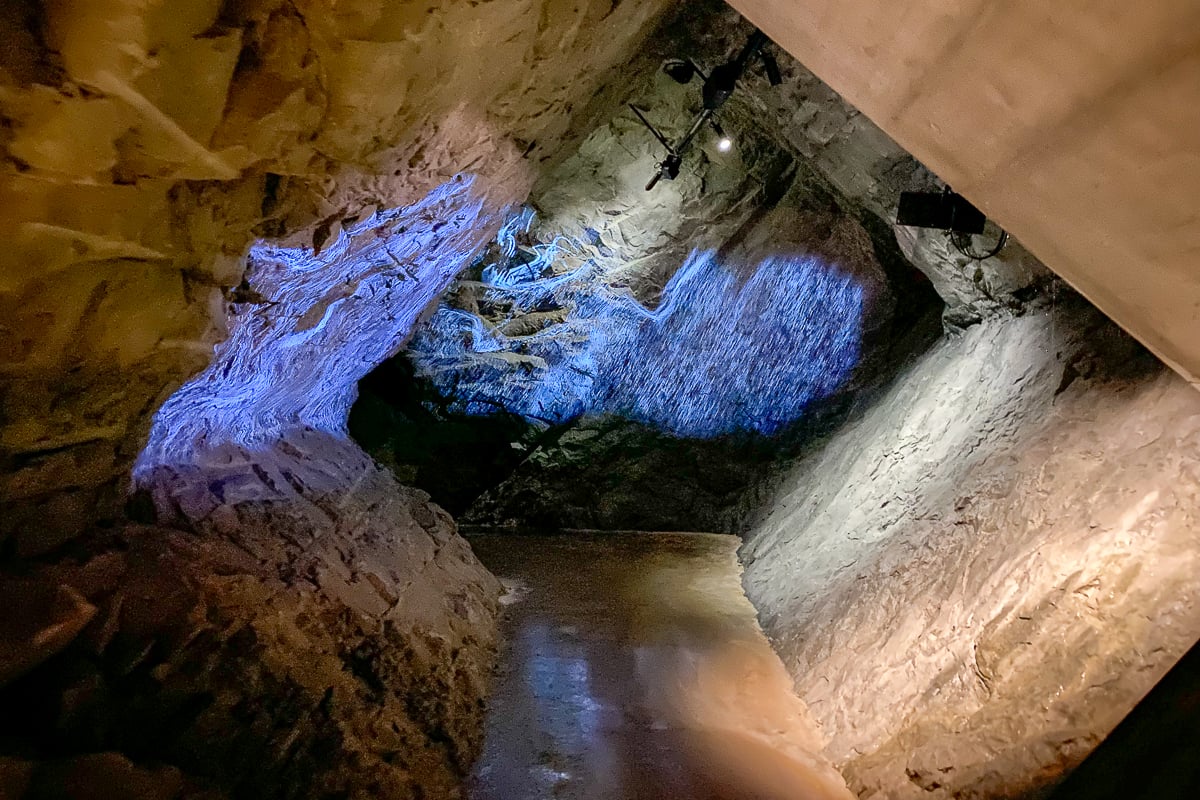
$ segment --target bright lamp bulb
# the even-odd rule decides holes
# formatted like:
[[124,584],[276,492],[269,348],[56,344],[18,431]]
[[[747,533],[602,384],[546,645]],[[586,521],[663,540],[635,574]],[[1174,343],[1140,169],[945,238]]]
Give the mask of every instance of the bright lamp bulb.
[[717,146],[719,151],[723,153],[729,152],[732,149],[733,143],[731,138],[727,136],[722,136],[719,140]]

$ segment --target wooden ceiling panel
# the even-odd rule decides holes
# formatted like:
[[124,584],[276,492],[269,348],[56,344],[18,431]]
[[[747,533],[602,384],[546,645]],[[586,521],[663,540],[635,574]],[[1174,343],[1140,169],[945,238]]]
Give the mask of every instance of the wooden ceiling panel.
[[731,0],[732,4],[920,160],[1012,232],[1028,248],[1194,384],[1200,374],[1200,4],[1192,0],[1058,0],[993,0],[878,3],[873,0]]

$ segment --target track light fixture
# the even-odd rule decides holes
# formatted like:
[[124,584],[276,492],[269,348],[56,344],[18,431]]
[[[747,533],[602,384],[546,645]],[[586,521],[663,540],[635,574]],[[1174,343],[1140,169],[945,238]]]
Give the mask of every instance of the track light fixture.
[[776,60],[766,49],[768,40],[765,34],[756,30],[733,59],[716,67],[708,76],[690,59],[673,59],[663,64],[664,72],[680,84],[687,84],[698,74],[703,80],[702,94],[703,107],[684,136],[678,142],[672,143],[648,120],[643,111],[630,103],[630,107],[641,122],[655,137],[666,150],[666,155],[658,166],[658,170],[646,185],[648,192],[662,179],[672,180],[678,177],[684,154],[702,128],[711,123],[718,136],[718,151],[729,152],[733,145],[732,139],[724,133],[716,122],[715,115],[730,97],[753,60],[758,59],[762,64],[770,85],[776,86],[783,82]]
[[733,144],[732,138],[728,136],[718,122],[714,118],[710,121],[713,129],[718,138],[717,141],[717,147],[720,152],[725,153],[731,151]]

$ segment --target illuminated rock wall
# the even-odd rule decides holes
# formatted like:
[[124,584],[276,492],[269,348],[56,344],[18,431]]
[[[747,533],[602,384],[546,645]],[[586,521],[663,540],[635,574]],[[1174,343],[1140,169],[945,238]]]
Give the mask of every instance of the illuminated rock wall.
[[[727,265],[712,251],[692,254],[664,289],[662,304],[651,311],[627,293],[615,293],[602,284],[582,285],[572,299],[561,295],[553,300],[570,308],[563,322],[521,338],[488,331],[478,318],[448,307],[438,312],[410,348],[411,357],[439,383],[461,413],[492,413],[495,409],[560,424],[582,416],[615,415],[685,438],[704,438],[737,432],[773,433],[798,419],[810,402],[832,395],[848,378],[858,361],[864,289],[850,276],[810,255],[770,257],[755,265]],[[512,292],[525,292],[532,305],[544,304],[536,281],[512,286]],[[515,362],[525,367],[516,378],[508,368]],[[504,294],[504,289],[489,291],[485,299]]]
[[[813,184],[798,178],[771,208],[761,208],[717,250],[688,255],[649,308],[622,281],[628,273],[608,268],[608,239],[579,240],[560,235],[541,243],[527,235],[496,249],[473,281],[461,281],[413,340],[406,356],[441,395],[443,412],[473,415],[519,414],[547,432],[512,443],[528,456],[491,476],[492,485],[461,517],[470,524],[739,531],[754,501],[741,495],[767,477],[771,462],[808,437],[829,432],[854,395],[886,378],[895,362],[930,340],[906,341],[914,314],[934,308],[932,293],[897,316],[894,278],[879,265],[876,245],[860,223]],[[423,468],[431,491],[437,487],[435,464]]]
[[7,244],[0,258],[0,327],[2,516],[0,534],[24,555],[49,550],[99,517],[112,520],[156,409],[183,381],[206,367],[225,329],[250,244],[264,238],[286,247],[322,247],[335,239],[345,219],[361,223],[377,211],[411,206],[460,173],[477,176],[474,188],[496,210],[523,199],[540,163],[572,135],[572,110],[589,98],[607,69],[626,60],[663,4],[508,0],[486,4],[258,1],[244,3],[106,0],[52,5],[18,1],[4,8],[0,103],[7,122],[0,179],[0,231]]
[[862,797],[1013,797],[1043,787],[1081,759],[1200,635],[1196,490],[1200,457],[1200,397],[1095,311],[1064,295],[1058,307],[1019,318],[990,320],[937,345],[868,410],[788,472],[743,546],[746,589],[804,698],[825,729],[827,750]]
[[[19,568],[74,612],[63,626],[59,601],[0,622],[2,704],[31,710],[12,720],[55,720],[5,732],[27,769],[53,777],[46,758],[107,751],[101,773],[149,760],[203,787],[250,796],[450,797],[471,757],[493,652],[496,584],[457,536],[453,522],[420,492],[403,489],[344,435],[356,380],[402,345],[417,318],[496,228],[574,133],[574,115],[613,67],[625,63],[665,3],[513,0],[482,4],[253,0],[245,3],[105,0],[5,6],[0,30],[0,105],[5,119],[0,186],[0,424],[0,558],[44,558]],[[131,515],[153,527],[128,526],[119,515],[139,452]]]
[[379,211],[338,233],[318,254],[308,247],[286,247],[260,243],[250,249],[244,287],[231,302],[227,338],[217,345],[210,367],[175,393],[159,411],[134,477],[138,479],[157,465],[201,463],[210,449],[228,444],[267,448],[291,429],[313,429],[344,437],[346,418],[359,378],[402,345],[419,317],[482,246],[497,225],[493,208],[477,190],[474,177],[460,174],[419,202],[401,209]]

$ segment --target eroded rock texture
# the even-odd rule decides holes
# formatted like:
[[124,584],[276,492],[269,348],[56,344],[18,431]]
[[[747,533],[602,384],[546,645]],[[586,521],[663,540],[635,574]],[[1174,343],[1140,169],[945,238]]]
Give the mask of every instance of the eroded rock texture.
[[[779,105],[814,89],[814,79],[784,55],[788,83],[775,89],[755,75],[720,113],[736,145],[722,154],[711,131],[703,130],[678,179],[644,191],[662,149],[623,103],[634,102],[671,137],[684,134],[701,102],[697,83],[681,87],[660,70],[664,59],[688,54],[709,68],[738,50],[752,29],[720,3],[682,7],[651,36],[640,56],[580,114],[595,124],[574,153],[543,174],[530,196],[538,215],[512,218],[485,257],[453,285],[437,312],[418,331],[397,374],[414,367],[419,379],[436,389],[431,416],[413,408],[391,421],[378,412],[373,418],[396,432],[390,437],[359,429],[378,454],[463,510],[479,492],[514,472],[466,513],[472,523],[580,527],[739,530],[750,509],[737,498],[758,481],[776,453],[833,426],[858,392],[884,381],[898,363],[930,342],[930,335],[909,336],[938,301],[928,281],[904,259],[878,198],[909,179],[924,180],[920,167],[861,119],[845,137],[873,178],[873,191],[842,192],[822,170],[830,169]],[[489,476],[469,476],[457,463],[440,470],[438,454],[462,452],[455,441],[471,416],[497,418],[477,459]],[[447,488],[447,471],[475,488],[473,496]],[[444,443],[418,430],[422,422],[446,430]],[[513,432],[513,416],[526,419],[533,432]],[[371,403],[387,392],[375,386]],[[668,474],[656,484],[642,477]]]
[[[95,607],[94,622],[53,660],[0,692],[6,708],[2,735],[38,757],[45,781],[63,771],[47,758],[79,752],[119,751],[140,764],[170,764],[187,783],[234,796],[311,797],[455,797],[458,775],[468,768],[479,743],[478,714],[490,672],[495,585],[478,567],[446,514],[363,459],[357,487],[311,494],[315,500],[302,504],[282,490],[252,500],[246,485],[213,488],[226,496],[225,513],[189,531],[163,527],[129,527],[97,539],[67,561],[29,575],[31,585],[69,587]],[[102,778],[65,796],[89,797],[120,786]],[[177,797],[178,785],[149,796]],[[288,446],[303,450],[315,444],[306,438]],[[174,479],[189,486],[194,476],[180,473]]]
[[861,797],[1011,797],[1044,787],[1080,760],[1198,637],[1196,466],[1200,452],[1200,397],[1092,309],[1065,298],[1060,306],[1021,318],[989,320],[941,343],[919,361],[871,408],[790,471],[743,548],[746,587],[763,622],[829,739],[827,749]]
[[101,516],[111,518],[157,407],[177,386],[208,363],[213,344],[225,337],[226,302],[256,295],[225,296],[241,282],[247,247],[258,238],[319,249],[337,235],[344,220],[367,220],[375,210],[409,206],[461,173],[474,174],[493,211],[523,198],[540,162],[571,129],[571,109],[590,94],[606,69],[625,59],[661,3],[506,2],[477,5],[286,2],[113,2],[14,5],[8,10],[0,97],[5,119],[0,227],[8,244],[0,258],[3,370],[4,535],[23,553],[44,552]]
[[[4,663],[16,677],[8,692],[49,709],[32,740],[3,740],[32,797],[76,768],[134,772],[143,761],[170,764],[188,779],[163,795],[189,791],[190,781],[243,796],[449,797],[472,754],[494,631],[495,583],[424,494],[403,489],[347,439],[344,428],[356,381],[402,345],[417,317],[485,241],[575,132],[573,113],[632,51],[664,4],[509,0],[483,4],[252,1],[243,3],[114,1],[7,5],[1,50],[0,287],[1,543],[7,569],[53,588],[51,622],[6,634]],[[135,516],[154,527],[127,527],[119,515],[139,451]],[[97,563],[113,565],[101,587],[76,585]],[[122,752],[94,763],[78,760],[92,751]]]

